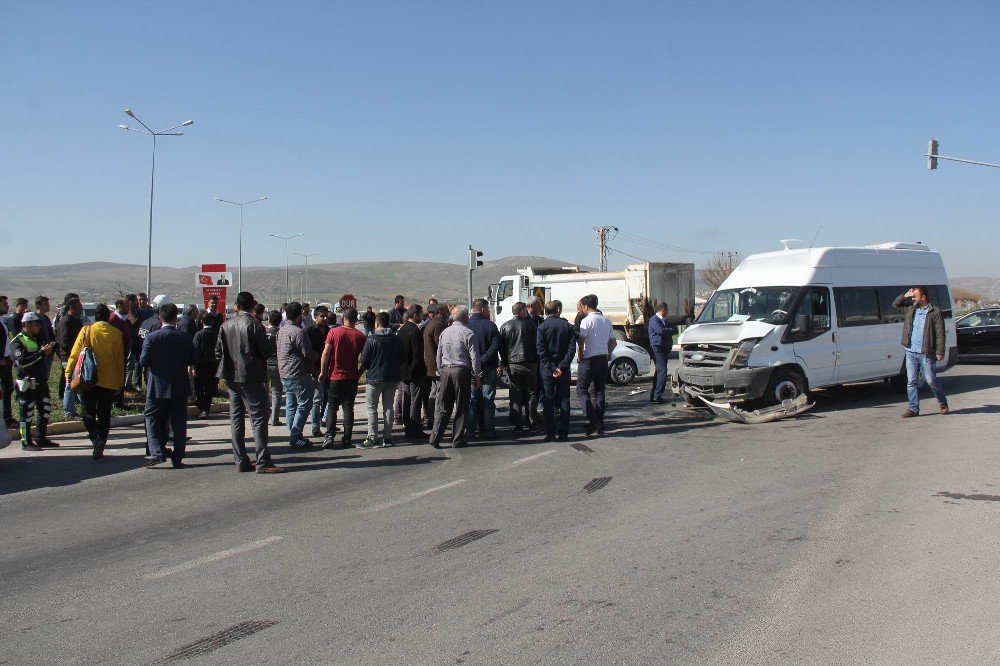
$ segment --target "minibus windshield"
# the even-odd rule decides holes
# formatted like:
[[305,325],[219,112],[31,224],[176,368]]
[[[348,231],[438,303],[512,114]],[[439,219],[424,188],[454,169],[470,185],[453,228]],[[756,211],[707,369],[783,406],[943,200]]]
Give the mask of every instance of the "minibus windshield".
[[732,321],[762,321],[773,324],[787,324],[790,306],[801,287],[781,286],[768,286],[721,290],[715,292],[705,306],[697,319],[697,323],[714,323]]

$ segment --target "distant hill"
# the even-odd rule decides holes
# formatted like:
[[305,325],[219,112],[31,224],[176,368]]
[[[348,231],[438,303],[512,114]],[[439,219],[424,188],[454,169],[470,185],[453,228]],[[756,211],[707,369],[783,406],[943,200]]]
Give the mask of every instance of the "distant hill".
[[[399,292],[420,303],[433,295],[443,301],[464,301],[466,294],[467,268],[463,265],[427,262],[386,261],[319,264],[309,266],[308,299],[312,302],[333,302],[346,293],[354,294],[361,305],[386,306]],[[109,301],[124,293],[143,291],[145,287],[146,266],[105,262],[89,262],[79,264],[44,266],[19,266],[0,268],[0,293],[8,295],[12,300],[20,295],[30,299],[43,293],[58,302],[66,292],[78,292],[84,301]],[[200,302],[200,291],[194,284],[199,267],[153,267],[153,294],[167,294],[175,302]],[[486,262],[474,274],[474,295],[486,296],[488,285],[524,266],[547,267],[578,265],[550,258],[530,256],[514,256]],[[243,271],[243,286],[272,308],[284,301],[285,267],[244,267]],[[291,266],[289,276],[292,298],[298,299],[301,287],[300,266]],[[597,270],[591,267],[579,265],[582,270]]]
[[1000,278],[978,277],[959,277],[950,279],[953,287],[962,287],[983,296],[984,302],[993,303],[1000,302]]

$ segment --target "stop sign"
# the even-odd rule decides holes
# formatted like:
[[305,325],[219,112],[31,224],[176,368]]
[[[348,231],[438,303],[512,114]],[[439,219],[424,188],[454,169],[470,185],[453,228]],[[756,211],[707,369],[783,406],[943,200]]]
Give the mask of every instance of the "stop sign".
[[357,309],[357,300],[353,295],[349,294],[344,294],[339,301],[339,305],[342,311],[345,311],[350,308]]

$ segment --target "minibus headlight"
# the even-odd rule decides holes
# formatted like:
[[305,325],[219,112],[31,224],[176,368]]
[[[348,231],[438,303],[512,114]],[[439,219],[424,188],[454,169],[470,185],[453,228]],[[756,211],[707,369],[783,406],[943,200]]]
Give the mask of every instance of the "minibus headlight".
[[732,360],[731,367],[736,368],[742,368],[747,367],[749,357],[752,351],[759,341],[761,339],[749,339],[743,341],[739,346]]

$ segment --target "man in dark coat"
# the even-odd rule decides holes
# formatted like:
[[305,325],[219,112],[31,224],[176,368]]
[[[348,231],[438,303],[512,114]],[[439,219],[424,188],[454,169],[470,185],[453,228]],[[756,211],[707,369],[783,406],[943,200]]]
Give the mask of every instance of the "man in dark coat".
[[138,365],[148,370],[146,403],[144,412],[150,457],[145,466],[152,467],[166,461],[163,438],[168,421],[173,433],[174,443],[171,459],[174,469],[188,466],[183,461],[187,437],[187,399],[190,393],[188,368],[197,364],[199,360],[190,336],[176,329],[178,310],[175,304],[168,303],[160,307],[161,328],[144,337]]
[[401,375],[404,387],[403,416],[404,433],[407,438],[421,440],[426,439],[430,436],[422,430],[421,410],[426,408],[428,401],[428,393],[429,383],[424,355],[423,333],[418,325],[422,318],[423,307],[413,303],[407,311],[404,323],[396,334],[402,342],[404,349],[404,358]]
[[[568,430],[570,418],[570,389],[571,365],[576,349],[577,335],[573,326],[559,316],[561,305],[555,301],[550,301],[545,306],[546,319],[537,330],[536,340],[543,385],[544,398],[543,413],[546,429],[545,441],[559,440],[564,442],[568,437]],[[558,429],[556,424],[555,411],[557,404],[561,411]]]

